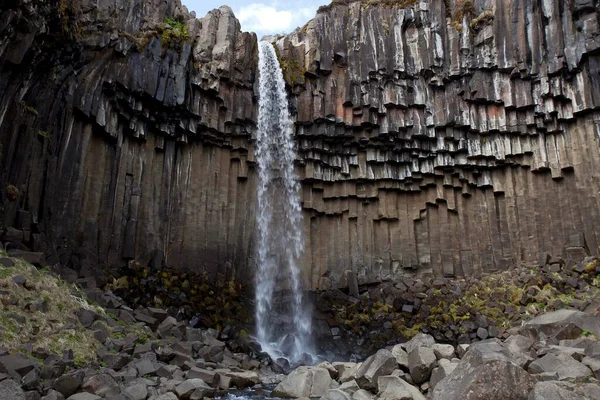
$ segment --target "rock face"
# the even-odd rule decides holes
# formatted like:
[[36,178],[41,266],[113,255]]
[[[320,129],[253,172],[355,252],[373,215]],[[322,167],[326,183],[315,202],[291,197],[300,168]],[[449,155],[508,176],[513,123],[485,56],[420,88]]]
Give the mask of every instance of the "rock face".
[[484,399],[519,399],[526,400],[529,393],[537,381],[513,361],[509,352],[498,343],[492,342],[482,342],[471,346],[469,350],[461,361],[451,373],[437,384],[433,392],[432,399],[436,400],[447,399],[463,399],[467,400]]
[[[301,179],[306,249],[302,262],[304,283],[313,288],[347,286],[349,275],[364,283],[418,273],[452,276],[469,276],[552,255],[578,260],[599,250],[600,226],[597,168],[600,163],[600,105],[598,0],[578,1],[565,8],[561,2],[513,0],[473,0],[473,7],[462,9],[456,1],[407,1],[388,6],[335,0],[304,27],[276,42],[290,89],[298,149],[297,171]],[[45,254],[48,262],[74,268],[123,264],[133,258],[200,270],[249,277],[253,269],[255,190],[256,182],[253,141],[256,117],[256,35],[243,33],[230,8],[221,7],[198,21],[177,0],[140,2],[125,0],[118,5],[76,0],[59,7],[35,0],[0,4],[0,178],[3,214],[0,225],[18,228],[12,239]],[[167,17],[183,21],[175,25]]]

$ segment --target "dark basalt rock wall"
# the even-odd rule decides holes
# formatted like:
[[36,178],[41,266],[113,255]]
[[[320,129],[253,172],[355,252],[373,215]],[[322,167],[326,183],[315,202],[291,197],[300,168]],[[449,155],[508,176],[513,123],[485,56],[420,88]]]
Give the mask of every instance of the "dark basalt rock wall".
[[[303,265],[304,280],[312,289],[346,285],[347,276],[356,275],[361,283],[421,273],[451,276],[471,275],[543,259],[548,254],[576,260],[597,252],[600,241],[600,54],[599,0],[476,0],[472,2],[432,1],[339,2],[323,9],[306,26],[275,42],[290,88],[299,152],[297,168],[302,180],[307,244]],[[3,225],[20,229],[25,244],[45,253],[50,262],[88,270],[121,265],[132,258],[202,271],[249,277],[253,272],[255,181],[252,137],[256,119],[256,35],[243,33],[230,9],[224,7],[197,21],[176,1],[125,2],[53,1],[8,1],[0,5],[0,127],[2,189],[12,184],[18,191],[2,190]],[[185,20],[188,40],[170,39],[165,17]]]
[[[76,1],[63,3],[35,1],[3,3],[0,30],[0,140],[2,144],[2,184],[15,186],[20,193],[16,202],[3,197],[5,226],[17,226],[26,230],[26,243],[47,254],[48,261],[75,268],[124,264],[129,259],[167,261],[169,265],[228,274],[232,268],[246,269],[252,245],[254,195],[253,190],[252,159],[246,147],[257,114],[253,97],[257,52],[255,34],[241,33],[239,23],[226,6],[198,20],[189,15],[178,1],[124,2],[117,3]],[[163,20],[169,16],[186,22],[186,40],[165,40]],[[18,209],[32,214],[33,225],[20,226]]]

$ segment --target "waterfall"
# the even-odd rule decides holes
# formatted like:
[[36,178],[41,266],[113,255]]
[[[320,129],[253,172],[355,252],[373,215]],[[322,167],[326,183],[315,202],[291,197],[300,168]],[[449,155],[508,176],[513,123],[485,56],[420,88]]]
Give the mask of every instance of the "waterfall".
[[[300,186],[294,172],[295,150],[283,75],[273,46],[266,42],[259,42],[259,111],[256,144],[256,156],[258,167],[257,219],[258,235],[258,268],[256,276],[256,337],[263,349],[274,359],[282,357],[296,363],[312,352],[311,339],[311,315],[303,303],[300,272],[297,264],[303,250],[302,217],[299,194]],[[281,298],[274,304],[274,290],[290,289],[289,304],[281,304]],[[274,312],[274,307],[287,309],[288,314],[282,317]]]

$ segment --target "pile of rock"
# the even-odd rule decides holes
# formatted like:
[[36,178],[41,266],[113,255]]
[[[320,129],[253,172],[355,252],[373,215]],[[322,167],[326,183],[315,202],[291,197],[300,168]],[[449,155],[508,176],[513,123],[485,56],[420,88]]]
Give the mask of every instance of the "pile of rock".
[[[266,361],[262,362],[255,357],[259,351],[252,342],[239,337],[226,343],[220,339],[224,336],[215,330],[194,328],[170,315],[163,309],[150,307],[133,310],[111,292],[96,292],[99,305],[91,305],[83,294],[46,271],[40,271],[26,262],[0,256],[0,329],[0,399],[21,400],[91,400],[103,398],[118,400],[141,400],[200,399],[214,396],[216,392],[259,385],[262,379],[271,383],[274,375]],[[50,336],[54,341],[43,340],[45,335]],[[231,351],[242,347],[246,352]]]
[[91,400],[105,398],[117,400],[141,400],[200,399],[214,396],[217,391],[232,388],[244,388],[260,384],[261,380],[258,372],[262,370],[262,376],[269,372],[260,362],[246,354],[231,352],[222,341],[216,339],[214,331],[191,328],[169,316],[163,310],[151,309],[132,314],[122,310],[121,315],[130,315],[133,320],[146,320],[155,327],[155,333],[158,338],[142,343],[139,337],[132,336],[120,339],[107,338],[98,350],[99,364],[78,369],[71,353],[67,352],[62,358],[49,354],[42,360],[34,359],[34,355],[43,356],[44,352],[36,349],[31,358],[23,354],[9,354],[5,351],[0,351],[0,399],[29,400],[41,399],[46,400]]
[[307,397],[334,400],[400,399],[405,400],[448,400],[457,399],[466,400],[483,399],[540,400],[565,399],[580,400],[600,398],[600,342],[591,332],[600,333],[600,318],[575,310],[564,309],[542,315],[526,323],[519,329],[511,329],[506,340],[490,339],[471,344],[461,344],[457,346],[436,343],[431,335],[419,334],[409,341],[377,352],[361,363],[347,363],[343,362],[323,363],[313,367],[300,367],[287,376],[274,390],[275,396],[296,398]]
[[401,282],[384,282],[374,285],[351,284],[347,292],[340,290],[323,291],[315,300],[317,311],[316,318],[324,353],[355,355],[365,357],[382,347],[408,340],[419,332],[431,334],[438,342],[458,344],[470,343],[490,338],[501,337],[506,328],[519,325],[526,320],[546,312],[570,307],[582,311],[594,306],[592,301],[600,292],[600,258],[588,257],[577,263],[556,257],[547,256],[544,263],[534,268],[522,266],[509,271],[466,279],[407,277]]

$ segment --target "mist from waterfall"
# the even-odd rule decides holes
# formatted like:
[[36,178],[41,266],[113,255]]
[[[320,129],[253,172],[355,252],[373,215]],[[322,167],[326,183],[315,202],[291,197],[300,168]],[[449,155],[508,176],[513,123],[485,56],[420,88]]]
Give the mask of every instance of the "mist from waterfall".
[[[298,261],[303,251],[302,214],[299,195],[300,185],[294,171],[295,151],[287,97],[283,75],[273,46],[266,42],[259,42],[259,110],[256,143],[256,158],[258,166],[257,222],[258,232],[258,268],[256,276],[256,338],[263,348],[274,360],[281,357],[293,363],[298,362],[313,352],[311,340],[311,314],[304,303]],[[283,289],[289,290],[291,295],[279,297],[274,305],[274,293]],[[283,317],[274,312],[275,308],[286,310]],[[281,304],[286,298],[289,304]]]

